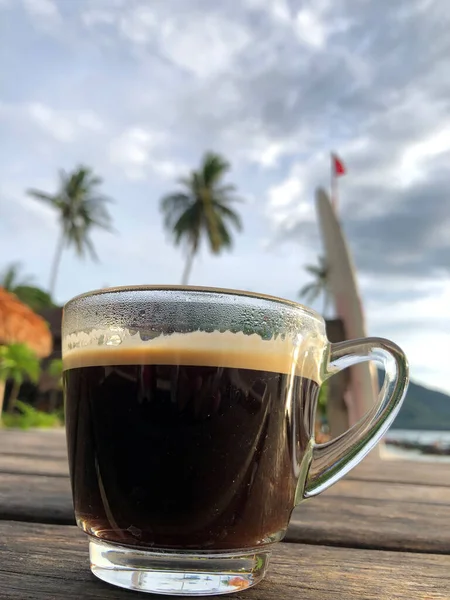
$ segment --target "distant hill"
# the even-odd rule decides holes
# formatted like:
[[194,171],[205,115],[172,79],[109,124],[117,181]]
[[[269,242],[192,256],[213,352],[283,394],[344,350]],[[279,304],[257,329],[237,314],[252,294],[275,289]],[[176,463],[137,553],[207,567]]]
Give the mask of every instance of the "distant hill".
[[[403,405],[395,421],[391,427],[395,429],[428,430],[445,430],[450,431],[450,396],[444,393],[432,390],[417,383],[411,382]],[[381,382],[383,376],[380,374]]]

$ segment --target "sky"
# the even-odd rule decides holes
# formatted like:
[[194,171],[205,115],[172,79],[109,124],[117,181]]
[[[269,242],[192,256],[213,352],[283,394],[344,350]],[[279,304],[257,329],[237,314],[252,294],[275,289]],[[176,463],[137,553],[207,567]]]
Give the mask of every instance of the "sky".
[[64,252],[55,296],[60,303],[86,290],[105,286],[135,284],[177,284],[183,270],[183,253],[163,230],[159,204],[161,196],[176,189],[176,179],[198,165],[206,149],[222,153],[232,165],[228,180],[236,185],[244,201],[240,207],[245,233],[236,236],[233,251],[214,258],[203,249],[194,265],[191,284],[239,288],[298,300],[298,290],[310,280],[303,266],[316,262],[323,250],[314,206],[314,188],[329,185],[331,149],[346,163],[348,173],[339,180],[339,213],[357,268],[369,334],[391,338],[403,347],[409,357],[413,379],[449,393],[450,323],[450,77],[447,64],[450,53],[450,7],[445,0],[355,0],[302,2],[291,0],[154,0],[0,0],[0,270],[13,261],[22,262],[23,271],[45,288],[58,235],[58,222],[51,210],[25,194],[28,187],[56,192],[59,168],[69,171],[85,163],[104,179],[103,192],[116,201],[109,208],[118,234],[97,232],[92,236],[101,262],[79,261],[71,250]]

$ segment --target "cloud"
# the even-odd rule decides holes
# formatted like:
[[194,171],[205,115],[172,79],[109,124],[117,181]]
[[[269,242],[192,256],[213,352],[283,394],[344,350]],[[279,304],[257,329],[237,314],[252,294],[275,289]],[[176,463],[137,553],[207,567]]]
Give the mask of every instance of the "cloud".
[[421,140],[410,145],[403,153],[401,160],[400,170],[404,177],[404,181],[409,184],[426,176],[426,168],[435,157],[450,152],[450,122],[448,123],[440,123],[439,128]]
[[407,274],[427,278],[446,271],[450,274],[450,214],[446,191],[447,177],[436,177],[409,190],[396,192],[390,190],[389,199],[392,203],[391,210],[369,220],[362,217],[347,218],[346,226],[349,235],[354,244],[358,263],[361,269],[377,273],[396,273],[402,275]]
[[[174,0],[152,3],[141,0],[24,0],[7,4],[4,44],[9,56],[1,65],[5,82],[0,109],[1,158],[5,173],[0,194],[1,212],[15,228],[26,218],[28,201],[19,191],[31,185],[48,189],[58,166],[69,169],[81,161],[91,164],[105,178],[105,192],[117,200],[113,211],[122,239],[98,237],[104,264],[83,278],[65,274],[61,282],[61,298],[75,291],[74,279],[89,287],[102,275],[111,283],[142,279],[142,263],[150,280],[178,281],[182,258],[159,232],[158,198],[171,189],[177,176],[196,166],[206,148],[225,153],[233,167],[230,177],[242,196],[255,199],[242,206],[246,234],[237,240],[235,254],[213,259],[203,255],[194,269],[196,283],[236,285],[295,298],[306,276],[301,267],[322,251],[313,198],[316,186],[330,184],[330,151],[336,151],[347,165],[348,174],[339,180],[339,211],[360,275],[371,331],[401,339],[413,358],[414,368],[431,382],[434,357],[443,373],[443,340],[421,361],[421,350],[429,346],[440,321],[444,323],[450,255],[449,195],[450,183],[450,83],[448,72],[450,9],[445,0],[381,0],[377,3],[321,0],[310,4],[294,0],[249,0],[215,3],[205,0]],[[16,252],[40,274],[46,241],[31,234],[37,223],[46,222],[45,214],[34,214],[23,230],[41,246],[40,263],[26,253],[24,241]],[[67,268],[79,273],[75,259],[67,257]],[[121,249],[130,247],[130,254],[118,259]],[[158,257],[164,255],[164,265],[158,268]]]
[[[283,184],[299,191],[290,201],[278,202],[280,212],[277,239],[313,239],[310,226],[304,220],[301,198],[312,199],[317,184],[327,185],[329,178],[329,156],[320,140],[320,128],[324,125],[329,129],[336,122],[344,134],[328,141],[328,150],[337,149],[348,166],[348,174],[339,180],[340,194],[340,214],[353,249],[358,267],[364,273],[411,275],[427,278],[431,275],[448,272],[450,265],[450,221],[449,198],[450,175],[447,166],[450,160],[449,128],[450,100],[442,91],[448,87],[441,77],[441,63],[446,53],[445,46],[436,41],[422,53],[417,76],[404,80],[404,68],[397,64],[387,66],[391,71],[391,80],[385,80],[386,65],[372,60],[370,85],[363,97],[358,90],[348,107],[343,103],[339,123],[326,114],[326,101],[317,103],[325,110],[323,120],[311,140],[311,150],[308,157],[294,162],[283,182],[277,184],[276,189],[284,189]],[[388,43],[375,22],[374,31],[379,33],[370,38],[371,55],[379,55],[383,43]],[[350,111],[355,118],[362,115],[351,129],[347,124]],[[269,203],[273,202],[273,189],[268,194]],[[401,45],[399,52],[403,54],[406,45]]]
[[35,126],[47,136],[59,142],[67,143],[71,143],[83,136],[87,134],[96,134],[103,131],[104,125],[102,121],[93,111],[73,110],[58,110],[39,102],[32,102],[24,104],[0,104],[0,119],[10,126],[15,124],[18,126],[22,126],[24,119],[27,123]]
[[72,142],[78,137],[84,133],[96,133],[101,132],[103,128],[103,124],[99,117],[90,111],[58,111],[40,103],[31,103],[26,107],[25,111],[29,118],[33,122],[45,132],[56,140],[62,142]]
[[250,37],[245,28],[229,20],[212,15],[207,15],[202,18],[195,14],[186,22],[183,18],[169,20],[161,30],[161,50],[175,65],[188,71],[201,78],[205,78],[231,67],[235,59],[250,41]]
[[291,19],[291,10],[287,1],[285,0],[245,0],[244,3],[247,8],[252,9],[266,13],[272,20],[284,23],[288,23]]
[[60,13],[58,9],[57,3],[53,0],[23,0],[23,4],[26,11],[30,17],[35,18],[40,20],[53,21],[58,21],[60,18]]
[[295,19],[295,27],[296,33],[301,41],[305,44],[319,49],[325,45],[327,37],[327,30],[326,25],[322,19],[310,9],[306,8],[297,12]]
[[269,192],[269,198],[270,208],[276,208],[285,206],[291,203],[294,199],[298,199],[303,191],[302,181],[296,177],[292,177],[287,179],[282,183],[271,188]]
[[84,25],[89,28],[99,26],[110,25],[114,25],[116,21],[116,17],[114,13],[107,9],[92,8],[88,8],[81,13],[81,20]]
[[130,3],[127,9],[118,11],[113,8],[89,9],[82,13],[82,22],[90,28],[102,25],[113,25],[118,36],[132,44],[139,57],[143,58],[148,53],[155,52],[176,67],[199,78],[206,78],[230,67],[235,57],[243,50],[250,40],[249,34],[242,24],[198,6],[194,2],[188,7],[178,4],[178,11],[163,4]]
[[149,177],[151,173],[155,173],[164,178],[172,178],[183,169],[183,166],[176,162],[166,159],[161,158],[160,153],[161,146],[164,144],[165,139],[164,135],[152,132],[141,127],[134,126],[127,129],[111,141],[109,150],[109,154],[112,164],[122,168],[126,176],[133,180],[140,180]]
[[[422,281],[415,278],[388,277],[381,281],[375,278],[371,282],[364,281],[365,295],[370,329],[374,335],[391,335],[406,352],[411,363],[413,377],[426,376],[433,387],[445,389],[448,385],[445,379],[448,360],[448,331],[450,331],[450,279],[431,278],[427,281]],[[384,292],[384,298],[379,295],[380,291]]]

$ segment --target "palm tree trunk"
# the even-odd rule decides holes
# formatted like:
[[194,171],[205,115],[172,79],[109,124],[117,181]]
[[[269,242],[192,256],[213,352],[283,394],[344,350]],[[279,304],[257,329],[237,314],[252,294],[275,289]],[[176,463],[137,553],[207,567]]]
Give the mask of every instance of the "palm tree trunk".
[[56,406],[58,398],[58,394],[57,390],[53,389],[51,389],[49,393],[49,397],[48,412],[52,413],[56,410]]
[[192,267],[193,261],[195,254],[195,253],[194,249],[190,249],[187,257],[185,267],[183,272],[182,277],[181,285],[187,285]]
[[58,271],[63,249],[65,240],[65,236],[64,231],[62,231],[58,240],[50,274],[49,289],[50,296],[53,297],[56,281]]
[[327,291],[325,289],[323,293],[324,294],[324,298],[323,311],[322,315],[325,319],[327,311],[329,303],[329,296]]
[[21,383],[16,381],[14,381],[13,386],[11,390],[8,404],[8,408],[7,412],[12,413],[14,409],[15,405],[15,401],[16,401],[20,391]]
[[1,417],[3,406],[5,394],[6,381],[0,380],[0,427],[1,425]]

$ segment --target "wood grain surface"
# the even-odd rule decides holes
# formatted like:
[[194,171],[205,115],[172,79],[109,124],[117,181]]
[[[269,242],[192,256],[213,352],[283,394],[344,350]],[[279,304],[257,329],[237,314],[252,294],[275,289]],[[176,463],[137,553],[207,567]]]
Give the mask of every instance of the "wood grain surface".
[[[438,555],[374,551],[293,544],[279,544],[275,548],[266,580],[254,588],[231,596],[237,600],[278,600],[282,599],[303,600],[325,600],[339,598],[347,600],[448,600],[450,585],[448,557]],[[129,599],[143,597],[135,593],[112,587],[98,580],[90,573],[86,536],[75,527],[5,522],[0,522],[0,597],[5,600],[26,600],[81,599],[88,600]],[[162,599],[168,596],[151,596]]]
[[49,456],[40,456],[36,453],[27,455],[4,454],[0,454],[0,473],[8,473],[36,475],[48,475],[53,476],[68,477],[68,464],[66,456],[56,458]]
[[70,488],[70,482],[68,477],[48,477],[38,475],[32,476],[21,474],[0,474],[0,519],[6,519],[49,523],[74,524],[73,507]]
[[[267,579],[260,585],[243,593],[233,595],[236,599],[273,600],[285,599],[324,600],[339,598],[350,600],[450,600],[450,464],[395,460],[382,461],[373,453],[343,480],[318,497],[304,502],[294,510],[285,541],[276,547]],[[86,536],[73,525],[74,520],[63,430],[21,432],[2,430],[0,434],[0,598],[17,600],[138,598],[137,593],[111,587],[90,575]]]
[[304,503],[294,510],[285,541],[364,548],[411,551],[416,552],[450,553],[450,527],[445,525],[450,522],[450,505],[391,501],[384,501],[368,499],[350,499],[338,497],[328,497],[324,496]]
[[375,460],[372,455],[364,460],[347,475],[348,480],[372,481],[390,483],[388,482],[417,484],[435,486],[433,485],[450,487],[450,462],[439,462],[433,461],[432,457],[426,460],[414,461],[416,460],[397,459],[383,460],[379,459]]
[[[15,472],[67,475],[67,458],[65,436],[64,430],[60,428],[53,430],[16,431],[3,429],[0,433],[0,472]],[[402,484],[400,483],[445,487],[450,487],[450,463],[441,463],[433,461],[399,460],[381,460],[376,453],[371,453],[354,469],[346,477],[346,481],[366,481]]]
[[63,428],[50,429],[44,430],[30,430],[24,431],[8,429],[4,428],[0,430],[0,457],[4,455],[26,455],[34,457],[37,459],[48,456],[55,458],[66,459],[67,454],[66,451],[65,432]]
[[[294,510],[286,540],[314,544],[323,544],[362,548],[397,549],[419,552],[450,553],[450,527],[444,525],[450,522],[449,488],[403,485],[392,488],[391,493],[383,492],[379,484],[345,481],[337,484],[326,494],[304,502]],[[24,521],[64,524],[73,524],[74,520],[69,481],[68,477],[60,477],[0,474],[0,518]],[[400,494],[405,487],[404,499]]]

